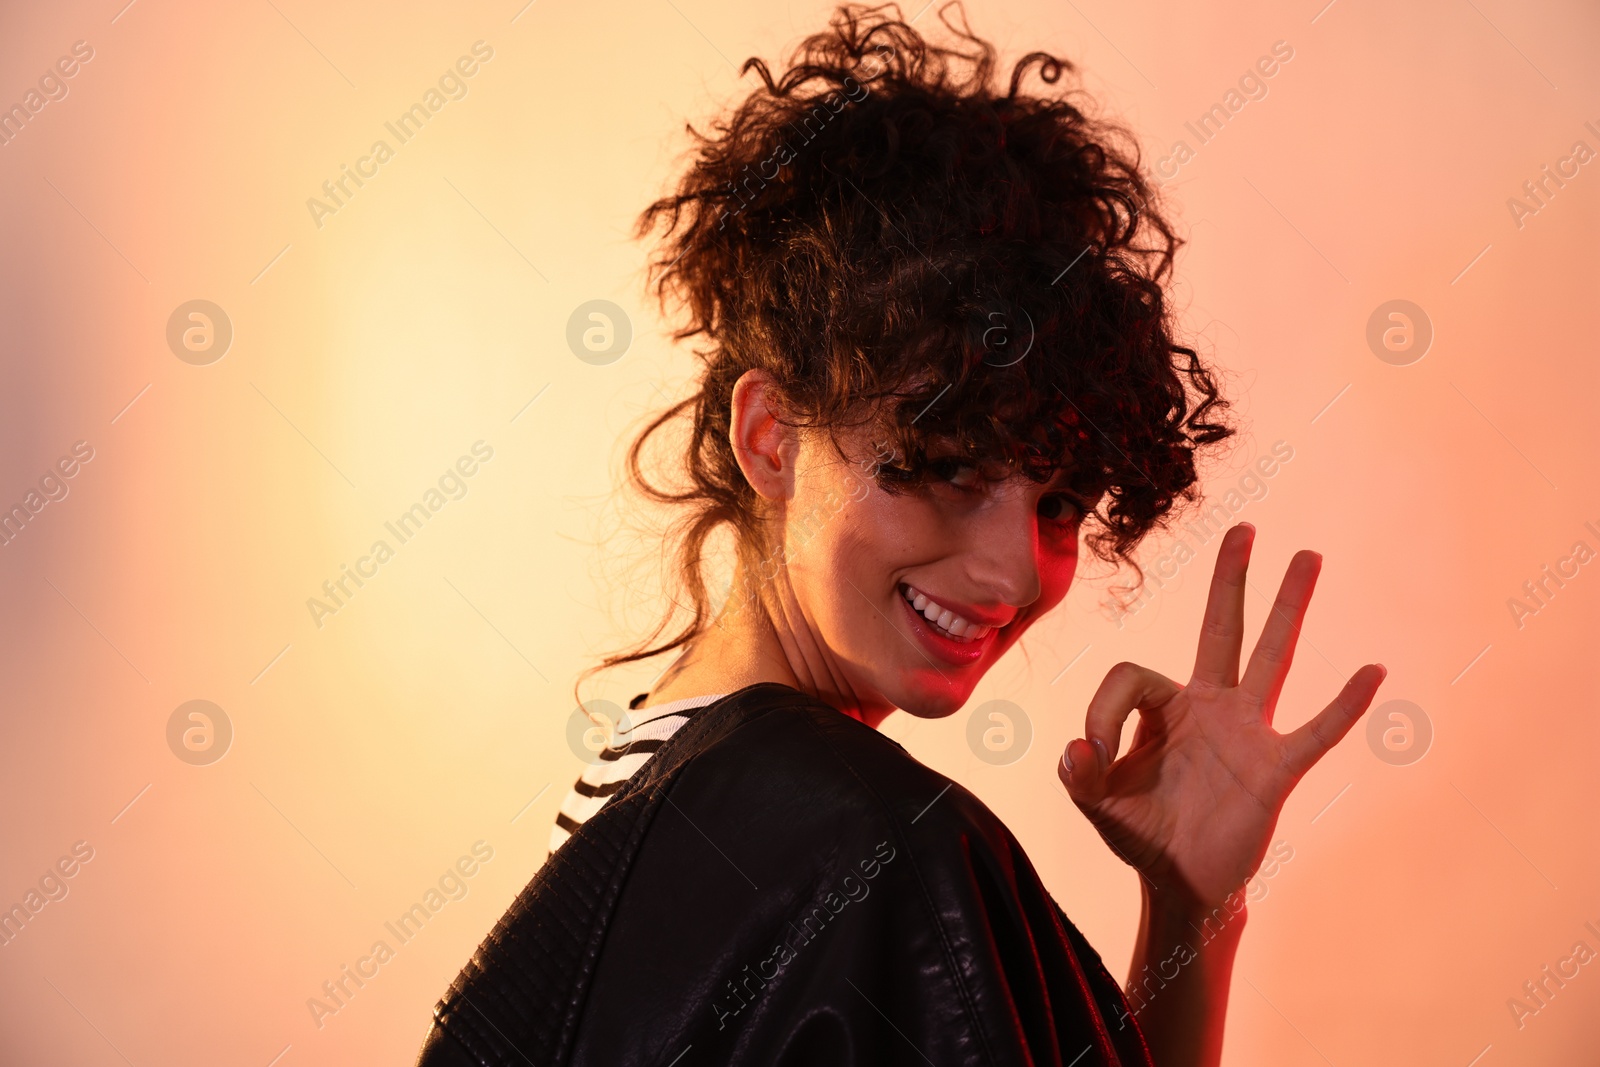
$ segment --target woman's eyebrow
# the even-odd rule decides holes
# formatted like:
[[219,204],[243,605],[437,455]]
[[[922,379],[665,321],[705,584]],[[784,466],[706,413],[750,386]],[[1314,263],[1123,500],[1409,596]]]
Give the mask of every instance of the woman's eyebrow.
[[1082,471],[1077,467],[1069,465],[1058,465],[1052,471],[1050,475],[1042,484],[1051,490],[1064,489],[1072,489],[1074,480],[1082,476]]
[[1084,476],[1084,472],[1075,468],[1062,468],[1057,470],[1045,484],[1046,491],[1066,495],[1081,503],[1086,510],[1104,496],[1107,490],[1107,486],[1097,485],[1081,486],[1076,482]]

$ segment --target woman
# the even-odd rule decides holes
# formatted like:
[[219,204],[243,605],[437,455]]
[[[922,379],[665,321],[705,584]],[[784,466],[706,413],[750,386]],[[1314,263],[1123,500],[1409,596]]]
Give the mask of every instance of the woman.
[[[1222,541],[1192,676],[1186,685],[1127,662],[1108,673],[1058,768],[1070,796],[1141,879],[1144,909],[1127,993],[1045,890],[1015,838],[975,797],[917,762],[875,728],[895,710],[933,719],[959,711],[984,673],[1065,595],[1075,573],[1080,535],[1102,559],[1120,561],[1195,488],[1195,452],[1233,432],[1213,419],[1226,405],[1195,352],[1174,342],[1162,289],[1177,244],[1120,133],[1049,91],[1069,65],[1040,52],[1023,58],[1000,89],[992,49],[959,25],[953,47],[931,46],[892,9],[845,8],[774,77],[758,59],[745,64],[763,84],[706,136],[676,191],[645,211],[640,231],[666,230],[654,276],[661,298],[680,304],[704,365],[696,394],[652,422],[629,452],[636,484],[683,512],[675,543],[687,614],[604,666],[679,652],[563,806],[551,856],[440,1002],[420,1063],[469,1064],[1217,1064],[1232,960],[1244,923],[1243,884],[1260,863],[1287,793],[1368,707],[1385,669],[1368,664],[1305,726],[1281,736],[1271,721],[1321,561],[1313,551],[1294,556],[1260,640],[1241,675],[1244,599],[1253,528],[1240,523]],[[645,446],[687,421],[681,485],[659,486]],[[720,531],[731,531],[735,562],[726,600],[714,605],[706,556]],[[1125,754],[1121,724],[1137,708],[1140,723]]]

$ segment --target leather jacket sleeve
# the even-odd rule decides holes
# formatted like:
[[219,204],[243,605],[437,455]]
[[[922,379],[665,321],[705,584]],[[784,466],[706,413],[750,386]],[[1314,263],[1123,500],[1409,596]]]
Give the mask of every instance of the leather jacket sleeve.
[[1045,890],[1014,837],[976,797],[919,764],[892,740],[785,687],[756,685],[704,710],[646,765],[647,779],[614,798],[550,859],[442,1001],[419,1064],[428,1067],[474,1064],[843,1065],[1150,1065],[1148,1051],[1115,980]]

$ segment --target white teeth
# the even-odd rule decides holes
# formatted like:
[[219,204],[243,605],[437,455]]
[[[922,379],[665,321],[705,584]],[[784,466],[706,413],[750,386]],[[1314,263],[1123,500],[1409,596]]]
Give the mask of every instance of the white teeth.
[[902,595],[912,607],[946,634],[965,642],[975,641],[987,635],[993,627],[971,622],[933,601],[921,592],[905,585]]

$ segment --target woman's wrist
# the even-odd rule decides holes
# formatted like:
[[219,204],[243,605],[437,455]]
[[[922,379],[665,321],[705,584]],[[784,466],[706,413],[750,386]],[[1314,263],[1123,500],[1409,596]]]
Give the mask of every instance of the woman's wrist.
[[1170,939],[1189,940],[1196,948],[1216,942],[1226,947],[1236,947],[1248,917],[1245,889],[1241,888],[1220,902],[1207,903],[1183,891],[1155,888],[1141,879],[1144,925],[1154,933],[1161,933]]
[[1138,1018],[1157,1067],[1214,1067],[1219,1061],[1232,967],[1247,915],[1243,890],[1209,908],[1188,894],[1161,891],[1143,882],[1141,925],[1125,992],[1131,1012]]

